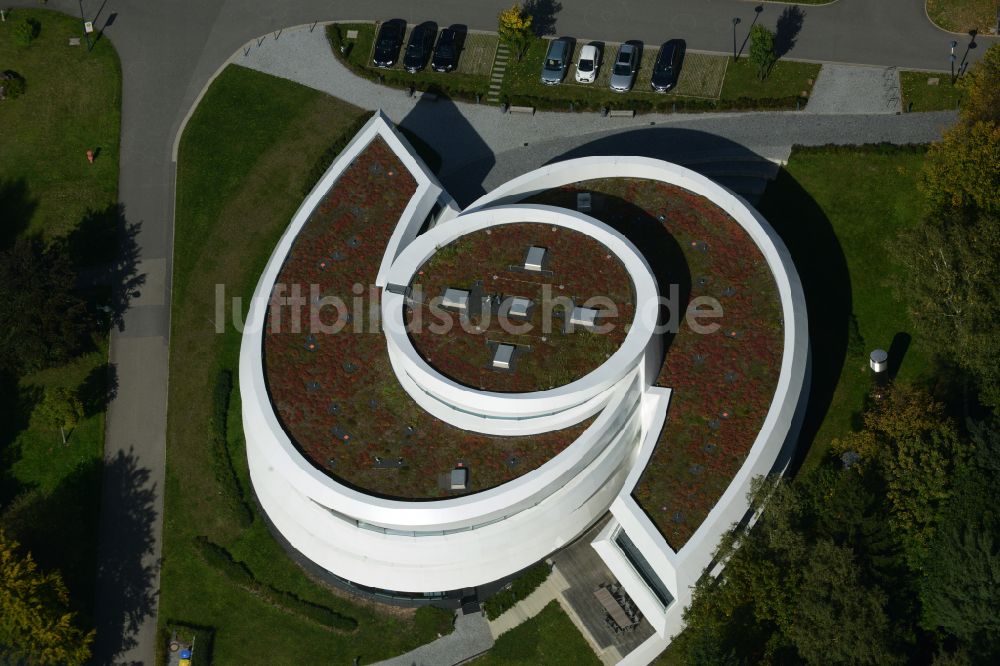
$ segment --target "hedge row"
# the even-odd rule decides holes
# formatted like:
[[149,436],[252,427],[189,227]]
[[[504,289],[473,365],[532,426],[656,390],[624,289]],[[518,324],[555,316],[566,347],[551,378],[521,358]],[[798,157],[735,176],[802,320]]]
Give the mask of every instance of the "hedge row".
[[206,563],[235,584],[245,588],[274,605],[290,613],[312,621],[325,627],[342,631],[352,631],[357,628],[357,620],[327,607],[303,600],[292,593],[274,588],[258,581],[244,564],[233,559],[228,551],[203,536],[195,538],[196,547]]
[[877,143],[856,145],[828,144],[810,146],[795,144],[792,148],[792,153],[801,154],[854,154],[893,155],[902,153],[917,154],[925,154],[929,148],[928,144],[897,144],[883,142]]
[[334,23],[327,26],[326,33],[333,53],[342,64],[358,76],[376,83],[403,90],[413,89],[415,91],[427,92],[440,96],[463,101],[478,102],[480,98],[485,98],[487,91],[485,86],[481,89],[472,89],[454,86],[445,81],[433,83],[416,79],[404,71],[398,70],[375,70],[359,65],[343,55],[341,48],[344,43],[339,24]]
[[770,110],[800,108],[805,106],[806,98],[795,96],[776,98],[756,98],[744,97],[716,100],[700,98],[674,97],[665,97],[653,100],[647,99],[630,99],[608,104],[607,100],[577,99],[557,99],[528,95],[512,95],[502,100],[510,105],[534,107],[539,110],[578,111],[599,111],[603,109],[634,110],[638,113],[659,112],[690,112],[740,110]]
[[211,430],[211,448],[213,472],[223,499],[240,526],[244,529],[252,524],[254,514],[246,498],[237,476],[228,445],[228,413],[233,386],[232,373],[228,370],[222,370],[218,373],[212,395]]
[[494,620],[528,596],[546,580],[551,571],[550,565],[543,561],[526,570],[523,574],[509,584],[492,597],[484,602],[484,608],[489,619]]
[[374,115],[373,112],[364,115],[358,119],[348,128],[329,146],[325,150],[309,170],[303,185],[302,196],[307,196],[312,190],[326,171],[348,143]]

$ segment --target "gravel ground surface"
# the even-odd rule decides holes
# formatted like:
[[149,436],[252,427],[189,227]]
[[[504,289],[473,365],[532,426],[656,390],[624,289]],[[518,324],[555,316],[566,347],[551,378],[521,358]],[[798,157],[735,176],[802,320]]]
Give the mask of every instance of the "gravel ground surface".
[[[332,54],[320,25],[312,33],[307,29],[284,31],[278,39],[251,42],[231,59],[234,63],[302,83],[370,109],[382,108],[392,120],[418,134],[442,155],[441,180],[462,205],[513,176],[553,160],[592,154],[639,154],[689,164],[746,160],[755,157],[778,161],[786,160],[792,145],[851,144],[876,142],[921,143],[939,139],[942,131],[954,122],[954,112],[893,115],[883,110],[852,112],[843,107],[848,97],[858,95],[852,89],[838,95],[842,102],[838,112],[819,113],[810,101],[810,113],[782,112],[675,114],[646,114],[630,119],[601,117],[595,113],[538,112],[534,116],[501,114],[498,107],[409,97],[406,93],[360,79],[343,67]],[[883,95],[883,68],[851,68],[879,72],[868,77]],[[823,88],[822,72],[816,85]]]
[[894,68],[869,67],[833,64],[823,64],[806,108],[806,112],[826,114],[894,114],[902,111],[898,70]]
[[485,652],[493,646],[494,641],[487,621],[479,612],[465,615],[460,612],[456,615],[454,632],[409,652],[388,660],[377,662],[376,666],[448,666],[461,663]]

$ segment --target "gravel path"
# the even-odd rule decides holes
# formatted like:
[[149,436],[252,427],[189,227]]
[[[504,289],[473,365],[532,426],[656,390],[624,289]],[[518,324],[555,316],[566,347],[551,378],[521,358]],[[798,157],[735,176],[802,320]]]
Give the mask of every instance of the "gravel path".
[[466,615],[457,612],[454,632],[409,652],[388,660],[377,662],[377,666],[450,666],[464,662],[489,650],[494,642],[489,625],[484,617],[479,612]]
[[895,114],[902,110],[898,71],[894,68],[856,66],[835,64],[824,64],[818,76],[806,109],[810,113],[833,114]]

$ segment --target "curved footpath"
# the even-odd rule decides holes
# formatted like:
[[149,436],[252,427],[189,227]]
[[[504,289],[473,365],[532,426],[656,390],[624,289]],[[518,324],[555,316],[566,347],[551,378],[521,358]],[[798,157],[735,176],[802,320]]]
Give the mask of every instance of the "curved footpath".
[[[137,238],[145,284],[127,310],[122,328],[112,332],[110,360],[117,368],[119,391],[107,414],[106,460],[125,464],[107,465],[103,487],[96,658],[97,663],[153,663],[164,479],[171,257],[175,168],[171,150],[186,117],[221,64],[249,40],[287,27],[326,20],[401,17],[410,22],[429,20],[464,23],[475,29],[495,29],[497,11],[507,2],[465,3],[431,0],[417,4],[401,0],[298,0],[289,3],[258,0],[87,0],[81,4],[88,18],[115,43],[123,68],[122,137],[119,194],[128,222],[141,225]],[[925,69],[946,69],[949,35],[929,24],[921,3],[910,0],[841,0],[828,6],[804,7],[789,57]],[[692,3],[681,0],[629,0],[613,7],[603,0],[580,0],[558,12],[552,31],[581,37],[596,36],[611,40],[642,39],[654,44],[667,37],[684,37],[692,49],[727,52],[732,48],[732,17],[741,16],[743,29],[752,24],[754,3],[738,0]],[[810,117],[779,113],[655,119],[644,117],[613,131],[657,121],[685,131],[691,150],[703,145],[708,133],[720,132],[764,155],[792,144],[879,140],[906,141],[933,139],[950,116]],[[468,165],[457,164],[454,142],[437,144],[449,172],[461,166],[491,186],[531,165],[576,149],[583,133],[600,142],[602,131],[596,117],[544,114],[516,120],[498,115],[495,109],[468,109],[456,104],[457,114],[473,118],[468,127],[486,137]],[[368,99],[371,87],[336,91],[362,106],[389,106],[397,92],[379,90],[375,103]],[[766,4],[760,22],[773,28],[786,5]],[[79,16],[80,4],[72,0],[49,0],[46,7]],[[431,128],[438,108],[419,121],[421,113],[410,114],[409,125]],[[620,150],[651,145],[626,138],[614,145]],[[969,54],[974,60],[995,38],[979,38],[980,48]],[[36,7],[36,0],[14,0],[13,7]],[[442,132],[427,129],[430,142],[440,141]],[[492,125],[507,134],[489,135]]]

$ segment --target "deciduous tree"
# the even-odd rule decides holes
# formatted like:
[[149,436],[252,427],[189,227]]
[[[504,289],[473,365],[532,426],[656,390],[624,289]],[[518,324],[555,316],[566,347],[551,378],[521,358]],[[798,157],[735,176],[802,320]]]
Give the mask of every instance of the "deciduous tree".
[[90,648],[95,632],[84,632],[74,624],[74,614],[69,611],[68,592],[58,572],[42,573],[29,555],[20,555],[17,542],[8,540],[0,530],[0,657],[15,663],[76,665],[85,663],[90,658]]
[[749,53],[749,61],[755,67],[758,79],[762,81],[767,77],[776,59],[774,42],[776,34],[762,25],[758,24],[752,27],[750,34],[751,43]]
[[35,413],[40,420],[46,425],[53,428],[58,428],[62,436],[63,445],[67,444],[67,431],[72,431],[83,417],[84,413],[83,405],[75,393],[64,387],[56,387],[45,390],[42,400],[36,408]]
[[514,52],[516,59],[520,61],[531,42],[535,37],[532,26],[533,20],[532,16],[526,12],[521,4],[516,2],[509,8],[501,11],[498,16],[498,33],[501,41],[506,44]]

